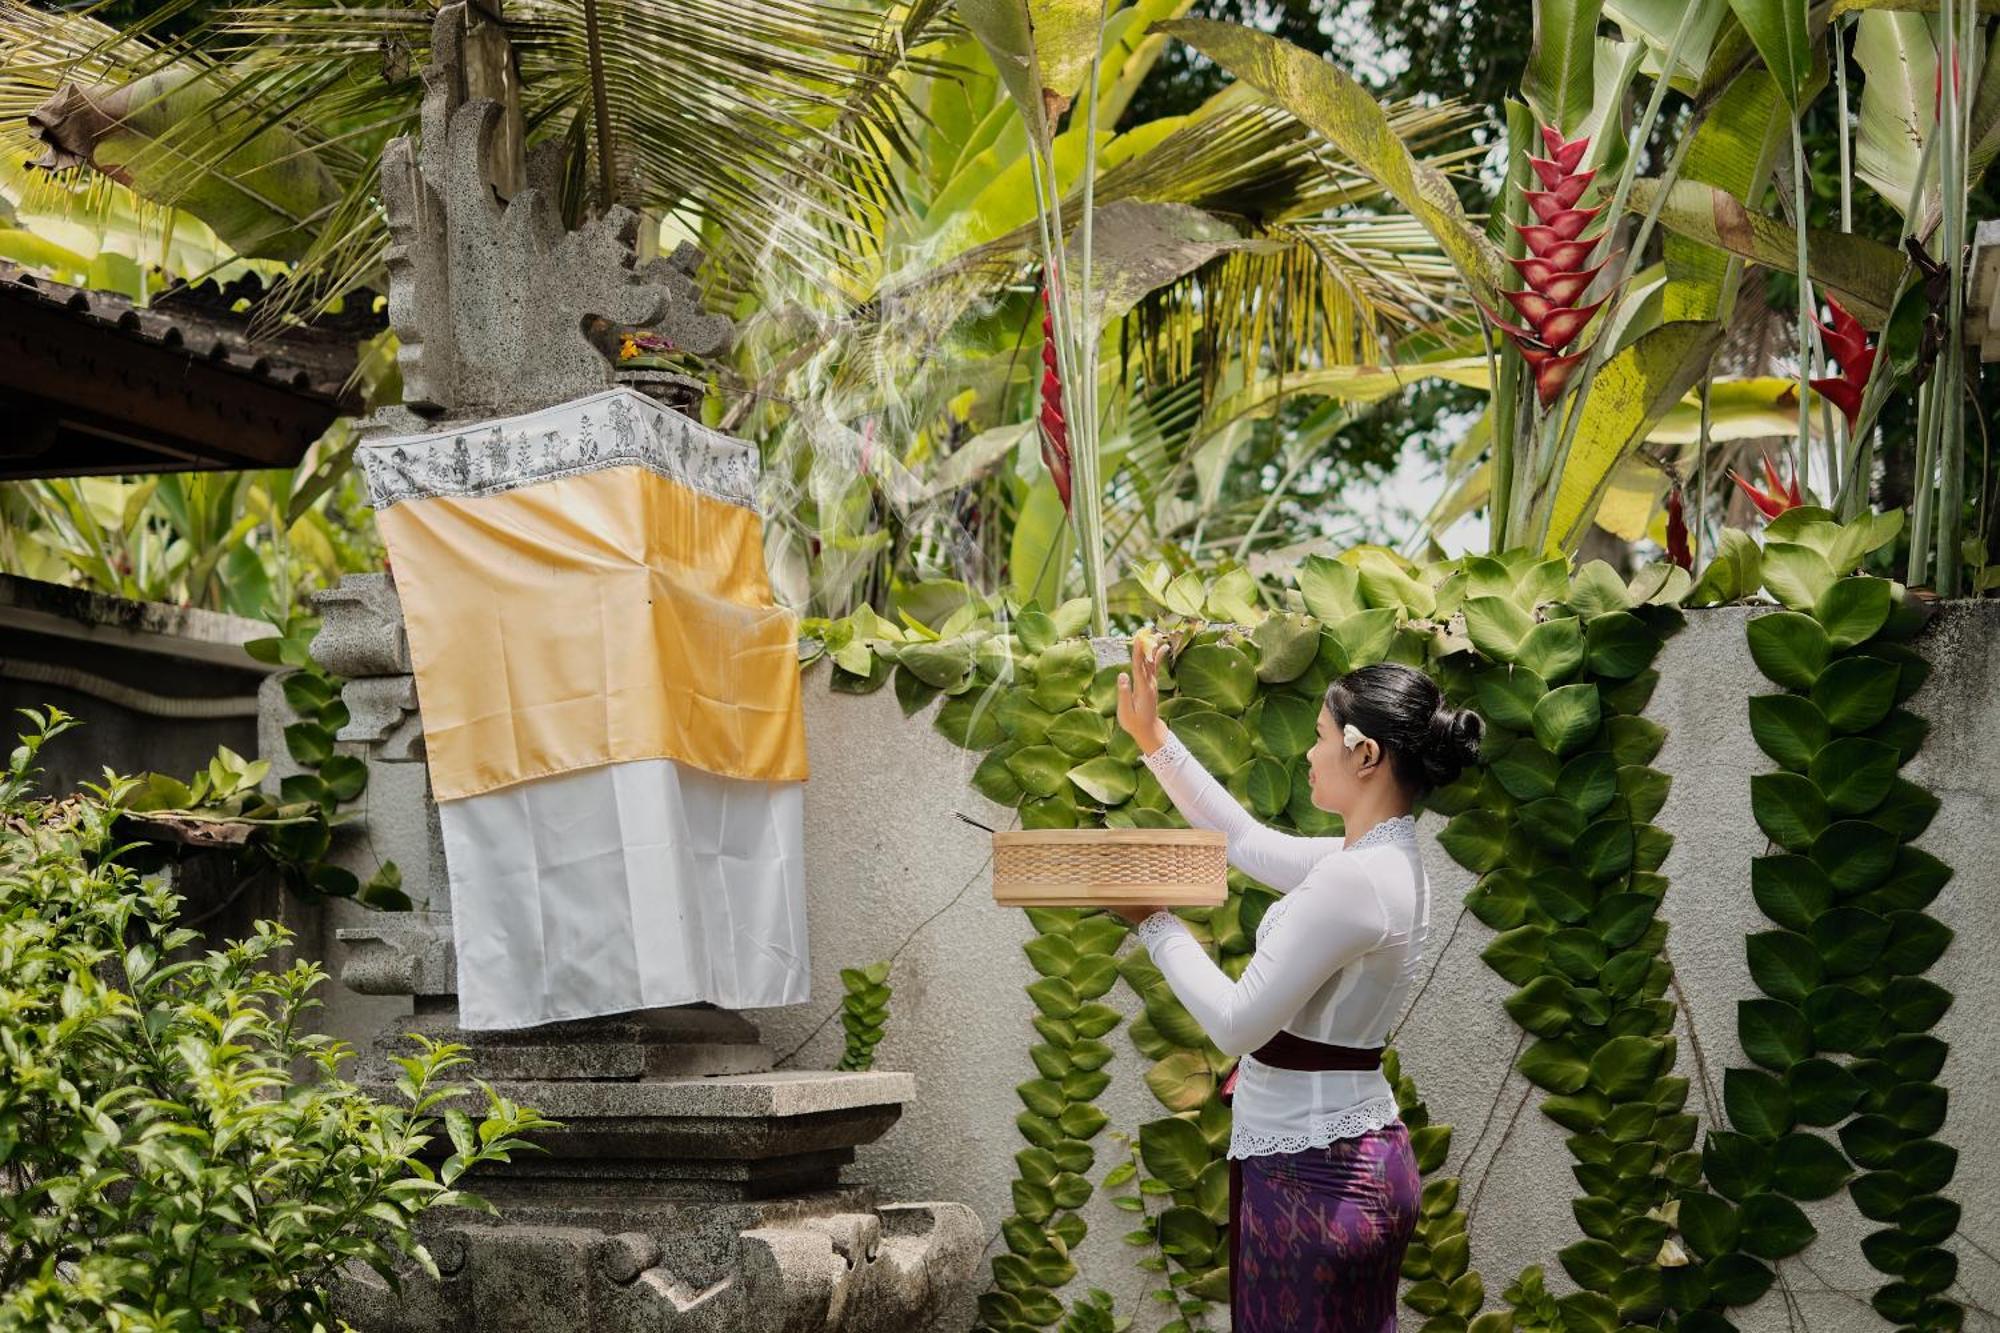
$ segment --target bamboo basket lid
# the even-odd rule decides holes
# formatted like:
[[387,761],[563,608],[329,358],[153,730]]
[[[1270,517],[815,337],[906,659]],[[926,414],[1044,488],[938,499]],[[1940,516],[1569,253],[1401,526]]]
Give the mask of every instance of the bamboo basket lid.
[[1226,835],[1218,831],[1195,829],[1087,829],[1083,830],[1012,830],[993,833],[993,895],[999,905],[1022,907],[1149,905],[1176,907],[1218,906],[1227,899]]

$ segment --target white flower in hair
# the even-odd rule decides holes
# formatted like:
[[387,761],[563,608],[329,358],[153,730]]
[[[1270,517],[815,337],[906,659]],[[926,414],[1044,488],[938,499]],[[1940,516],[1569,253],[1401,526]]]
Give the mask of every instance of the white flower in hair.
[[1343,737],[1345,749],[1352,751],[1358,744],[1370,739],[1360,732],[1354,724],[1348,723],[1343,726]]

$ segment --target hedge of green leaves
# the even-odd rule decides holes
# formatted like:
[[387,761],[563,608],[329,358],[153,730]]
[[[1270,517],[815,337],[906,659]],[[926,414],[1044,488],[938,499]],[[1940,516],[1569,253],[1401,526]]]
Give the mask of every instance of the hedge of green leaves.
[[[1664,739],[1662,728],[1640,716],[1659,678],[1650,663],[1682,618],[1673,603],[1686,587],[1684,575],[1655,572],[1631,587],[1599,563],[1571,578],[1565,561],[1467,559],[1464,628],[1476,652],[1447,659],[1440,674],[1450,699],[1478,709],[1487,724],[1483,766],[1433,802],[1454,814],[1438,837],[1446,851],[1479,877],[1466,905],[1497,934],[1481,956],[1517,990],[1504,1003],[1509,1014],[1533,1039],[1517,1060],[1518,1071],[1545,1092],[1541,1111],[1566,1129],[1581,1195],[1571,1206],[1584,1237],[1556,1256],[1582,1290],[1553,1302],[1563,1327],[1586,1331],[1656,1323],[1667,1310],[1701,1304],[1671,1241],[1673,1197],[1699,1180],[1696,1119],[1684,1110],[1689,1080],[1676,1074],[1671,964],[1662,956],[1668,925],[1657,913],[1668,883],[1660,871],[1673,839],[1651,822],[1667,798],[1668,777],[1650,766]],[[1520,1307],[1473,1321],[1478,1332],[1534,1322],[1534,1309]],[[1426,1326],[1436,1333],[1467,1328],[1462,1311]],[[1541,1289],[1524,1274],[1522,1302]]]
[[[1426,1179],[1404,1296],[1428,1333],[1601,1333],[1632,1325],[1711,1333],[1733,1328],[1722,1311],[1758,1299],[1774,1280],[1768,1265],[1813,1239],[1798,1203],[1848,1185],[1865,1214],[1894,1224],[1868,1240],[1868,1258],[1896,1278],[1875,1301],[1884,1316],[1925,1330],[1958,1326],[1939,1292],[1954,1274],[1937,1242],[1956,1225],[1957,1208],[1936,1196],[1951,1173],[1951,1151],[1927,1137],[1943,1119],[1942,1044],[1923,1034],[1950,998],[1919,977],[1951,935],[1922,911],[1949,872],[1906,844],[1927,822],[1937,802],[1893,773],[1921,744],[1923,724],[1898,706],[1923,680],[1923,662],[1899,642],[1922,622],[1886,581],[1836,578],[1896,531],[1893,516],[1839,529],[1807,510],[1772,526],[1768,547],[1733,539],[1693,589],[1681,571],[1654,565],[1628,583],[1600,562],[1577,569],[1523,552],[1417,566],[1376,547],[1305,561],[1295,589],[1263,590],[1240,568],[1213,577],[1142,570],[1130,610],[1170,638],[1161,713],[1201,763],[1265,824],[1310,835],[1338,834],[1341,821],[1311,806],[1305,763],[1325,685],[1351,668],[1387,659],[1422,667],[1488,723],[1481,765],[1427,803],[1449,817],[1439,842],[1478,877],[1465,905],[1497,934],[1482,957],[1516,988],[1505,1008],[1531,1037],[1517,1068],[1545,1093],[1540,1109],[1570,1132],[1581,1239],[1556,1256],[1582,1290],[1557,1299],[1531,1265],[1487,1312],[1485,1282],[1471,1266],[1457,1180],[1437,1176],[1451,1144],[1391,1055],[1385,1064]],[[1104,1183],[1140,1226],[1126,1237],[1187,1330],[1227,1294],[1227,1111],[1213,1093],[1232,1062],[1210,1043],[1141,949],[1116,959],[1126,927],[1098,912],[1031,911],[1036,1078],[1022,1084],[1020,1173],[982,1318],[987,1329],[1047,1328],[1061,1318],[1104,1114],[1096,1107],[1120,1014],[1101,1000],[1121,976],[1144,1006],[1128,1033],[1165,1115],[1142,1125]],[[1661,870],[1673,839],[1654,824],[1670,780],[1653,766],[1665,733],[1642,714],[1659,679],[1652,660],[1682,622],[1681,603],[1741,600],[1766,586],[1793,609],[1752,621],[1759,666],[1796,692],[1752,703],[1753,729],[1786,770],[1756,780],[1757,817],[1785,852],[1757,862],[1757,899],[1784,929],[1751,937],[1751,965],[1768,998],[1744,1003],[1744,1047],[1765,1069],[1726,1072],[1730,1126],[1700,1146],[1677,1056]],[[832,659],[835,690],[893,689],[907,715],[937,703],[934,726],[981,757],[972,785],[1032,827],[1172,827],[1184,823],[1114,720],[1116,665],[1098,668],[1080,602],[1003,617],[975,601],[937,630],[870,614],[810,627]],[[1227,975],[1240,977],[1273,892],[1233,871],[1224,905],[1179,913]],[[1835,1124],[1850,1114],[1838,1148],[1794,1124]]]
[[1923,607],[1885,579],[1842,575],[1896,533],[1895,515],[1839,527],[1821,510],[1793,510],[1770,526],[1765,547],[1741,566],[1746,587],[1766,586],[1786,608],[1752,618],[1746,631],[1756,665],[1781,691],[1749,700],[1751,733],[1778,768],[1751,780],[1751,810],[1773,847],[1751,867],[1755,901],[1774,927],[1748,937],[1748,962],[1762,996],[1739,1003],[1739,1041],[1755,1067],[1727,1069],[1724,1092],[1731,1132],[1709,1135],[1705,1173],[1716,1194],[1683,1201],[1681,1229],[1698,1254],[1771,1280],[1738,1252],[1769,1259],[1801,1249],[1815,1234],[1794,1201],[1826,1198],[1844,1187],[1863,1216],[1883,1225],[1862,1243],[1868,1261],[1891,1279],[1874,1294],[1875,1310],[1898,1326],[1930,1331],[1959,1329],[1964,1311],[1941,1295],[1957,1277],[1957,1257],[1940,1244],[1957,1229],[1961,1208],[1941,1193],[1955,1172],[1956,1151],[1933,1137],[1945,1120],[1948,1095],[1936,1082],[1947,1046],[1929,1032],[1951,1004],[1952,994],[1923,976],[1949,946],[1953,931],[1924,911],[1952,875],[1946,864],[1910,845],[1938,811],[1938,798],[1898,774],[1923,743],[1928,724],[1904,706],[1926,681],[1928,665],[1906,642],[1926,622]]

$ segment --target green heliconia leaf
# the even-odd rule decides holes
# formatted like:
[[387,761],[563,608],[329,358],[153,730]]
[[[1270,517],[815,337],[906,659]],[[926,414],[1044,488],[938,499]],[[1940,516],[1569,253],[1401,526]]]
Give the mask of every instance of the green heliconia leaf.
[[1294,613],[1282,613],[1268,616],[1256,626],[1251,638],[1258,648],[1257,678],[1267,684],[1285,683],[1298,678],[1312,665],[1319,647],[1321,630],[1319,623],[1310,617]]
[[1548,506],[1550,543],[1563,550],[1573,549],[1585,534],[1621,464],[1634,453],[1665,414],[1680,402],[1704,374],[1722,337],[1722,325],[1712,321],[1677,321],[1652,328],[1604,362],[1577,410],[1582,414],[1568,455],[1553,479],[1555,492],[1536,496],[1537,506]]
[[1602,720],[1597,687],[1589,684],[1576,684],[1553,689],[1535,705],[1532,715],[1533,730],[1537,740],[1547,749],[1562,758],[1577,750],[1595,734]]
[[1584,1087],[1589,1078],[1589,1063],[1585,1056],[1569,1041],[1558,1038],[1541,1040],[1531,1044],[1516,1061],[1516,1067],[1523,1076],[1536,1085],[1556,1094],[1574,1094]]
[[1830,816],[1826,803],[1816,787],[1806,778],[1792,773],[1755,774],[1751,780],[1752,811],[1759,826],[1772,841],[1789,851],[1806,851],[1826,827]]
[[1802,544],[1766,540],[1763,557],[1763,569],[1766,586],[1786,607],[1809,612],[1817,606],[1835,582],[1837,576],[1822,554]]
[[1891,586],[1887,580],[1868,577],[1841,578],[1827,590],[1815,607],[1814,616],[1825,629],[1832,648],[1842,649],[1858,645],[1873,637],[1885,623],[1891,610]]
[[1797,773],[1806,773],[1814,758],[1830,739],[1831,730],[1824,715],[1810,699],[1796,694],[1754,695],[1749,701],[1749,718],[1753,737],[1764,752],[1785,768]]
[[1319,56],[1239,24],[1197,19],[1184,19],[1156,25],[1154,31],[1182,40],[1270,98],[1326,139],[1422,224],[1469,282],[1484,294],[1496,293],[1502,284],[1502,257],[1489,240],[1469,221],[1449,180],[1432,166],[1418,162],[1392,128],[1376,95]]
[[1778,94],[1796,117],[1812,76],[1812,45],[1806,31],[1806,0],[1730,0],[1730,12],[1736,16],[1778,88]]
[[[1675,182],[1660,208],[1659,225],[1666,230],[1777,271],[1794,271],[1797,257],[1795,232],[1780,219],[1748,210],[1741,201],[1728,192],[1697,181],[1683,180]],[[1816,289],[1831,289],[1869,328],[1881,327],[1894,303],[1905,259],[1894,247],[1863,236],[1830,229],[1808,228],[1809,270]],[[1636,178],[1628,197],[1628,208],[1642,214],[1653,208],[1660,186],[1654,178]]]
[[1803,936],[1787,931],[1768,931],[1750,935],[1746,944],[1752,980],[1769,996],[1792,1003],[1799,1003],[1823,981],[1826,969],[1812,941]]
[[1066,776],[1071,783],[1099,804],[1110,806],[1121,804],[1132,796],[1136,785],[1136,777],[1133,768],[1106,755],[1101,755],[1069,770]]
[[1181,654],[1174,667],[1180,695],[1207,703],[1225,715],[1240,714],[1248,708],[1258,689],[1256,668],[1247,655],[1235,647],[1219,643],[1197,644]]
[[1738,1006],[1738,1040],[1750,1059],[1768,1069],[1784,1072],[1814,1052],[1814,1034],[1808,1019],[1799,1008],[1774,999],[1741,1000]]
[[1747,637],[1755,664],[1768,678],[1789,689],[1806,690],[1811,688],[1827,665],[1830,655],[1830,642],[1824,628],[1814,618],[1795,612],[1774,612],[1751,619],[1747,629]]
[[1881,722],[1896,704],[1900,672],[1894,664],[1870,657],[1850,657],[1831,663],[1812,686],[1811,695],[1835,732],[1842,734],[1865,731]]
[[1795,1121],[1789,1093],[1779,1079],[1761,1070],[1730,1068],[1724,1074],[1724,1101],[1730,1124],[1736,1132],[1768,1144],[1790,1131]]
[[1596,34],[1601,10],[1600,0],[1541,0],[1533,6],[1534,40],[1521,81],[1521,93],[1540,121],[1568,139],[1580,131],[1590,114],[1595,97]]
[[1756,858],[1752,863],[1752,894],[1764,914],[1788,929],[1803,932],[1809,929],[1813,920],[1833,903],[1833,886],[1825,871],[1805,856],[1788,855]]

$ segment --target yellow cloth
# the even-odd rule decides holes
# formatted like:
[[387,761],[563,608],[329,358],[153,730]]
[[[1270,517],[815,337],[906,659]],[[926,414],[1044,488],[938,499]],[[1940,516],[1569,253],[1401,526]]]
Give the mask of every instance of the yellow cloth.
[[434,798],[448,801],[587,766],[666,757],[724,776],[773,781],[807,777],[794,616],[771,601],[757,513],[672,481],[645,466],[605,466],[482,495],[430,495],[398,500],[378,510],[378,525],[389,547],[410,644]]

